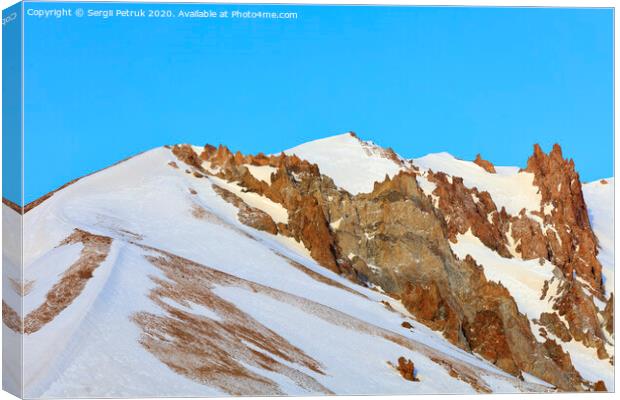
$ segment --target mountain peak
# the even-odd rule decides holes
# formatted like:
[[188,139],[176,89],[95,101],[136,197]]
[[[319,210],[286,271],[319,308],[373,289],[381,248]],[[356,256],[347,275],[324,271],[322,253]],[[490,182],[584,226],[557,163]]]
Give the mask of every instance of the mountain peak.
[[386,174],[391,177],[398,173],[404,166],[404,161],[391,149],[381,147],[369,141],[365,141],[352,131],[305,143],[285,151],[284,154],[295,154],[301,158],[318,165],[321,172],[331,177],[338,186],[353,194],[371,192],[375,182],[384,180]]

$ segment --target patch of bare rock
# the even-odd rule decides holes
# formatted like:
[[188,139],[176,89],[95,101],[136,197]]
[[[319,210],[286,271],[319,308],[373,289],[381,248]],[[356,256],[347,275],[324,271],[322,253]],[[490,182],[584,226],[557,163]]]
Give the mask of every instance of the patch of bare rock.
[[476,159],[475,157],[474,163],[481,167],[482,168],[486,171],[490,173],[496,173],[496,171],[493,164],[489,161],[482,158],[480,154],[477,154]]
[[57,283],[55,283],[45,296],[45,302],[31,312],[21,321],[16,312],[3,302],[3,319],[6,325],[14,331],[29,334],[35,333],[56,317],[79,297],[88,282],[93,276],[94,272],[106,258],[110,250],[112,239],[108,237],[96,235],[76,228],[71,235],[61,242],[60,246],[76,243],[81,243],[83,247],[79,257],[60,277]]
[[401,375],[404,379],[409,381],[416,382],[420,380],[416,377],[416,373],[415,369],[414,364],[411,360],[401,356],[398,360],[398,364],[397,368]]

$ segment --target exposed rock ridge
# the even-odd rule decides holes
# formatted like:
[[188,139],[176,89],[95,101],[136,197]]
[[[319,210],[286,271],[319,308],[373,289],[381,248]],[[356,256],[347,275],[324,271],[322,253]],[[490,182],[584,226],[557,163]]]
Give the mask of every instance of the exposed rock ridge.
[[212,185],[213,190],[220,195],[223,199],[237,207],[239,209],[238,216],[239,220],[244,224],[263,231],[273,234],[277,234],[278,230],[276,225],[271,216],[261,210],[248,206],[240,197],[229,191],[216,185]]
[[[565,317],[569,326],[569,336],[589,347],[596,348],[600,358],[609,357],[605,348],[606,339],[603,331],[606,321],[613,320],[613,308],[609,306],[606,316],[598,310],[594,302],[594,297],[603,302],[610,302],[603,297],[601,266],[597,259],[596,237],[591,229],[578,175],[575,171],[573,160],[563,160],[560,148],[557,144],[548,156],[543,153],[539,146],[535,146],[534,155],[529,159],[527,172],[534,174],[534,182],[540,189],[542,201],[539,209],[528,212],[524,209],[517,215],[509,215],[503,207],[499,210],[489,193],[465,186],[462,178],[428,170],[425,177],[436,186],[432,194],[436,199],[435,203],[447,225],[448,238],[455,243],[458,235],[469,231],[488,247],[504,257],[517,256],[525,260],[536,259],[548,260],[557,267],[564,277],[560,286],[562,292],[554,301],[554,308],[559,316]],[[548,322],[550,317],[534,316]]]
[[500,211],[488,192],[480,191],[476,188],[469,188],[465,186],[462,177],[451,177],[442,172],[427,171],[427,179],[436,185],[433,195],[438,197],[437,207],[443,214],[447,224],[448,238],[454,243],[457,239],[457,234],[464,234],[469,230],[487,246],[501,255],[508,258],[512,257],[509,247],[508,233],[510,228],[511,218],[503,207]]
[[[332,270],[372,286],[377,285],[387,292],[402,299],[404,305],[424,323],[443,332],[448,339],[465,349],[475,351],[501,368],[517,376],[523,371],[530,373],[556,385],[563,390],[581,390],[583,381],[570,362],[558,361],[545,345],[537,342],[530,329],[529,321],[518,310],[513,298],[503,286],[486,280],[482,267],[469,257],[462,261],[455,257],[448,242],[449,228],[442,213],[434,208],[430,200],[418,186],[415,171],[402,171],[394,177],[375,183],[373,192],[354,196],[336,187],[329,177],[321,175],[317,166],[292,155],[245,156],[238,152],[234,154],[224,146],[217,147],[206,145],[197,162],[194,156],[182,155],[189,163],[230,182],[236,182],[246,190],[258,193],[282,205],[289,213],[289,224],[278,224],[278,231],[303,243],[317,262]],[[246,165],[270,166],[276,169],[268,183],[253,176]],[[491,335],[486,331],[492,326]]]
[[[542,198],[541,211],[546,224],[553,226],[555,234],[547,234],[548,251],[547,258],[562,269],[566,276],[576,275],[585,281],[596,291],[600,294],[604,293],[602,278],[602,267],[596,257],[598,253],[596,237],[592,230],[589,219],[579,176],[575,169],[574,160],[564,160],[560,145],[555,144],[550,154],[545,154],[539,145],[534,145],[534,153],[528,160],[525,171],[534,173],[534,184],[538,186]],[[551,207],[550,213],[544,213],[544,207]]]

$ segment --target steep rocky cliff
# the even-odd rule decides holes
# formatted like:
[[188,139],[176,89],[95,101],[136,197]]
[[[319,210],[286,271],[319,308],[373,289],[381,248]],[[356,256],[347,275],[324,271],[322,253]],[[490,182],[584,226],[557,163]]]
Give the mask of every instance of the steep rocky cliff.
[[[381,290],[402,301],[402,303],[418,319],[465,350],[475,352],[516,377],[525,371],[565,390],[581,390],[595,387],[574,369],[571,359],[551,335],[581,342],[597,349],[600,358],[608,358],[606,347],[610,344],[602,330],[604,322],[611,319],[608,305],[604,314],[595,304],[595,300],[604,303],[601,268],[596,258],[596,239],[589,225],[574,163],[563,160],[558,146],[547,157],[537,146],[525,172],[533,174],[542,200],[538,209],[526,210],[524,207],[516,216],[497,206],[489,192],[465,185],[463,179],[441,171],[423,171],[413,163],[354,137],[366,152],[390,161],[398,168],[375,183],[371,191],[352,193],[336,185],[331,177],[324,175],[318,166],[289,153],[269,156],[233,153],[225,147],[206,145],[198,155],[191,146],[178,146],[172,150],[184,162],[202,174],[211,174],[229,182],[235,182],[247,192],[259,194],[281,205],[288,211],[288,221],[277,223],[277,234],[292,237],[307,248],[312,257],[323,266],[354,281]],[[456,257],[450,246],[469,231],[500,257],[548,260],[560,271],[553,282],[546,282],[547,289],[540,299],[551,302],[553,309],[548,315],[525,315],[519,309],[511,292],[501,284],[487,279],[484,266],[467,254],[463,259]],[[495,174],[495,167],[480,158],[476,162],[486,173]],[[257,177],[256,168],[268,168],[268,176]],[[423,190],[418,180],[423,180],[427,190]],[[554,293],[546,293],[550,283]],[[427,194],[429,184],[434,188]]]

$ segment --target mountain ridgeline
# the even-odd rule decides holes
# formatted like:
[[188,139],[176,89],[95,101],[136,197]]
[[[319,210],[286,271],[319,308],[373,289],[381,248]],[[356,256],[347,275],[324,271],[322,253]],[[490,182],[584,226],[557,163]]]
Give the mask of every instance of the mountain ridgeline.
[[[191,146],[175,146],[172,152],[196,174],[214,175],[230,182],[237,182],[246,191],[256,193],[282,205],[289,213],[288,223],[266,223],[260,218],[246,220],[248,225],[290,237],[303,244],[319,264],[358,283],[378,288],[397,299],[421,322],[443,333],[448,340],[465,350],[475,352],[516,377],[526,372],[565,390],[593,389],[595,384],[584,379],[574,367],[569,356],[557,342],[574,340],[596,350],[599,358],[614,361],[606,349],[613,331],[613,301],[606,300],[601,265],[597,259],[597,239],[591,228],[578,174],[572,160],[565,160],[558,144],[546,155],[537,144],[523,171],[533,175],[533,184],[541,195],[540,208],[512,215],[495,204],[488,192],[464,185],[463,179],[438,171],[427,170],[424,175],[436,188],[430,193],[425,193],[416,180],[423,175],[415,163],[399,158],[395,153],[361,141],[353,134],[349,135],[376,156],[388,158],[401,168],[398,173],[375,184],[370,193],[350,193],[336,185],[329,176],[321,174],[320,166],[300,158],[293,153],[267,156],[232,153],[227,147],[206,145],[199,154]],[[554,266],[554,276],[540,288],[540,301],[550,303],[549,312],[539,315],[523,315],[506,286],[485,278],[484,265],[470,255],[459,260],[449,244],[468,231],[501,257],[546,261]],[[267,181],[257,178],[247,166],[270,167],[274,170]],[[489,174],[494,166],[487,161],[482,168]],[[596,300],[606,305],[601,309],[595,305]]]
[[67,184],[21,209],[4,198],[3,317],[5,337],[16,344],[5,351],[4,387],[28,397],[82,397],[460,393],[578,391],[614,391],[613,178],[582,184],[573,161],[565,159],[558,144],[548,154],[536,145],[524,168],[497,166],[479,155],[471,162],[441,152],[410,160],[350,133],[304,143],[279,154],[245,155],[222,146],[178,144],[150,150]]

